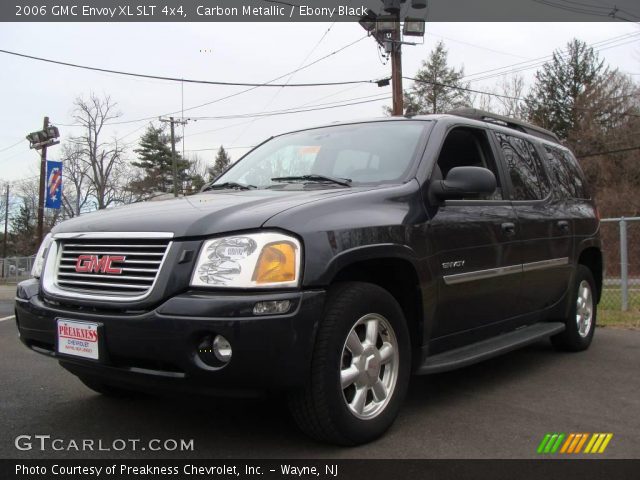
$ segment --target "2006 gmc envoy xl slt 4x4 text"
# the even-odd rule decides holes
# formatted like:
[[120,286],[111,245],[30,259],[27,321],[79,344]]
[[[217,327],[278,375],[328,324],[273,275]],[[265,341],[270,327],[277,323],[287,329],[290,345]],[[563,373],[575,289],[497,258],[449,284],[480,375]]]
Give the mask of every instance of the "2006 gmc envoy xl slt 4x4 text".
[[110,396],[133,390],[244,395],[270,391],[285,391],[293,417],[305,432],[320,440],[347,445],[364,443],[381,435],[395,420],[412,374],[429,374],[462,367],[548,337],[558,349],[585,350],[592,341],[602,283],[602,265],[598,213],[575,157],[551,132],[523,122],[465,108],[450,114],[368,120],[302,130],[273,137],[256,147],[196,195],[105,210],[71,219],[56,226],[39,247],[32,279],[18,284],[15,318],[22,342],[30,349],[51,356],[93,390]]

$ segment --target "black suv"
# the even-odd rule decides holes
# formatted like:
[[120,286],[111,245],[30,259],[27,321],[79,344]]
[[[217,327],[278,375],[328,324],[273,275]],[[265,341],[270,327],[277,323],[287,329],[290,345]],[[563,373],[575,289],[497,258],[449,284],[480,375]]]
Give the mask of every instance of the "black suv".
[[394,422],[412,374],[429,374],[462,367],[548,337],[558,349],[586,350],[593,337],[603,276],[598,213],[575,157],[552,133],[523,122],[469,109],[449,114],[343,123],[271,137],[237,162],[197,195],[110,209],[68,220],[55,227],[40,247],[32,279],[18,285],[15,315],[22,342],[33,350],[51,356],[93,390],[112,396],[132,390],[249,394],[267,391],[286,391],[292,413],[302,429],[317,439],[342,444],[358,444],[378,437]]

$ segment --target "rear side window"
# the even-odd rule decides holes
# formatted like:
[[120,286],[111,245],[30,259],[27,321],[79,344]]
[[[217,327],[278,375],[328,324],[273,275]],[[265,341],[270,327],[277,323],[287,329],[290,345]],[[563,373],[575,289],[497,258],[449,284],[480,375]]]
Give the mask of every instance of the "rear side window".
[[530,141],[517,137],[496,132],[496,136],[502,150],[508,171],[512,186],[512,194],[513,200],[537,200],[544,199],[550,192],[550,186],[539,157],[535,147]]
[[558,191],[563,198],[580,198],[584,199],[589,198],[589,194],[587,190],[583,175],[574,156],[567,151],[549,146],[550,145],[544,145],[549,165],[549,170],[552,181],[556,184]]

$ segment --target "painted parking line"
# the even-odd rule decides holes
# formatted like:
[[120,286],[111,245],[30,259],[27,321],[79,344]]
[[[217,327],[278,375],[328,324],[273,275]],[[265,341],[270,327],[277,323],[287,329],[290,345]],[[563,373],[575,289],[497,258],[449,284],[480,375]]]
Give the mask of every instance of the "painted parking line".
[[8,316],[6,317],[0,318],[0,322],[13,319],[14,317],[14,315],[10,315],[12,316]]

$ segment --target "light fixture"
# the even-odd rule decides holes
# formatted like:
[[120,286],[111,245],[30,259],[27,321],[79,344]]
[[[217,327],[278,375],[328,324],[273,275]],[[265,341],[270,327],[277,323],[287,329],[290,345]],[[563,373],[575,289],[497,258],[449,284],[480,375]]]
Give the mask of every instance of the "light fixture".
[[377,16],[372,10],[368,9],[367,10],[364,15],[360,18],[359,23],[367,32],[371,32],[375,30],[376,24],[376,20]]
[[391,14],[395,14],[399,13],[401,1],[399,0],[383,0],[384,8],[385,11]]
[[407,36],[418,36],[422,37],[425,33],[425,20],[417,18],[410,18],[406,17],[404,21],[403,34]]
[[411,5],[412,8],[415,9],[422,9],[426,8],[427,4],[427,0],[412,0]]
[[391,33],[396,31],[397,19],[393,16],[379,16],[376,21],[376,32],[382,34]]
[[30,149],[38,149],[47,146],[54,145],[60,142],[55,140],[59,138],[59,131],[57,127],[53,126],[49,126],[45,129],[40,131],[32,132],[25,137],[30,143]]

